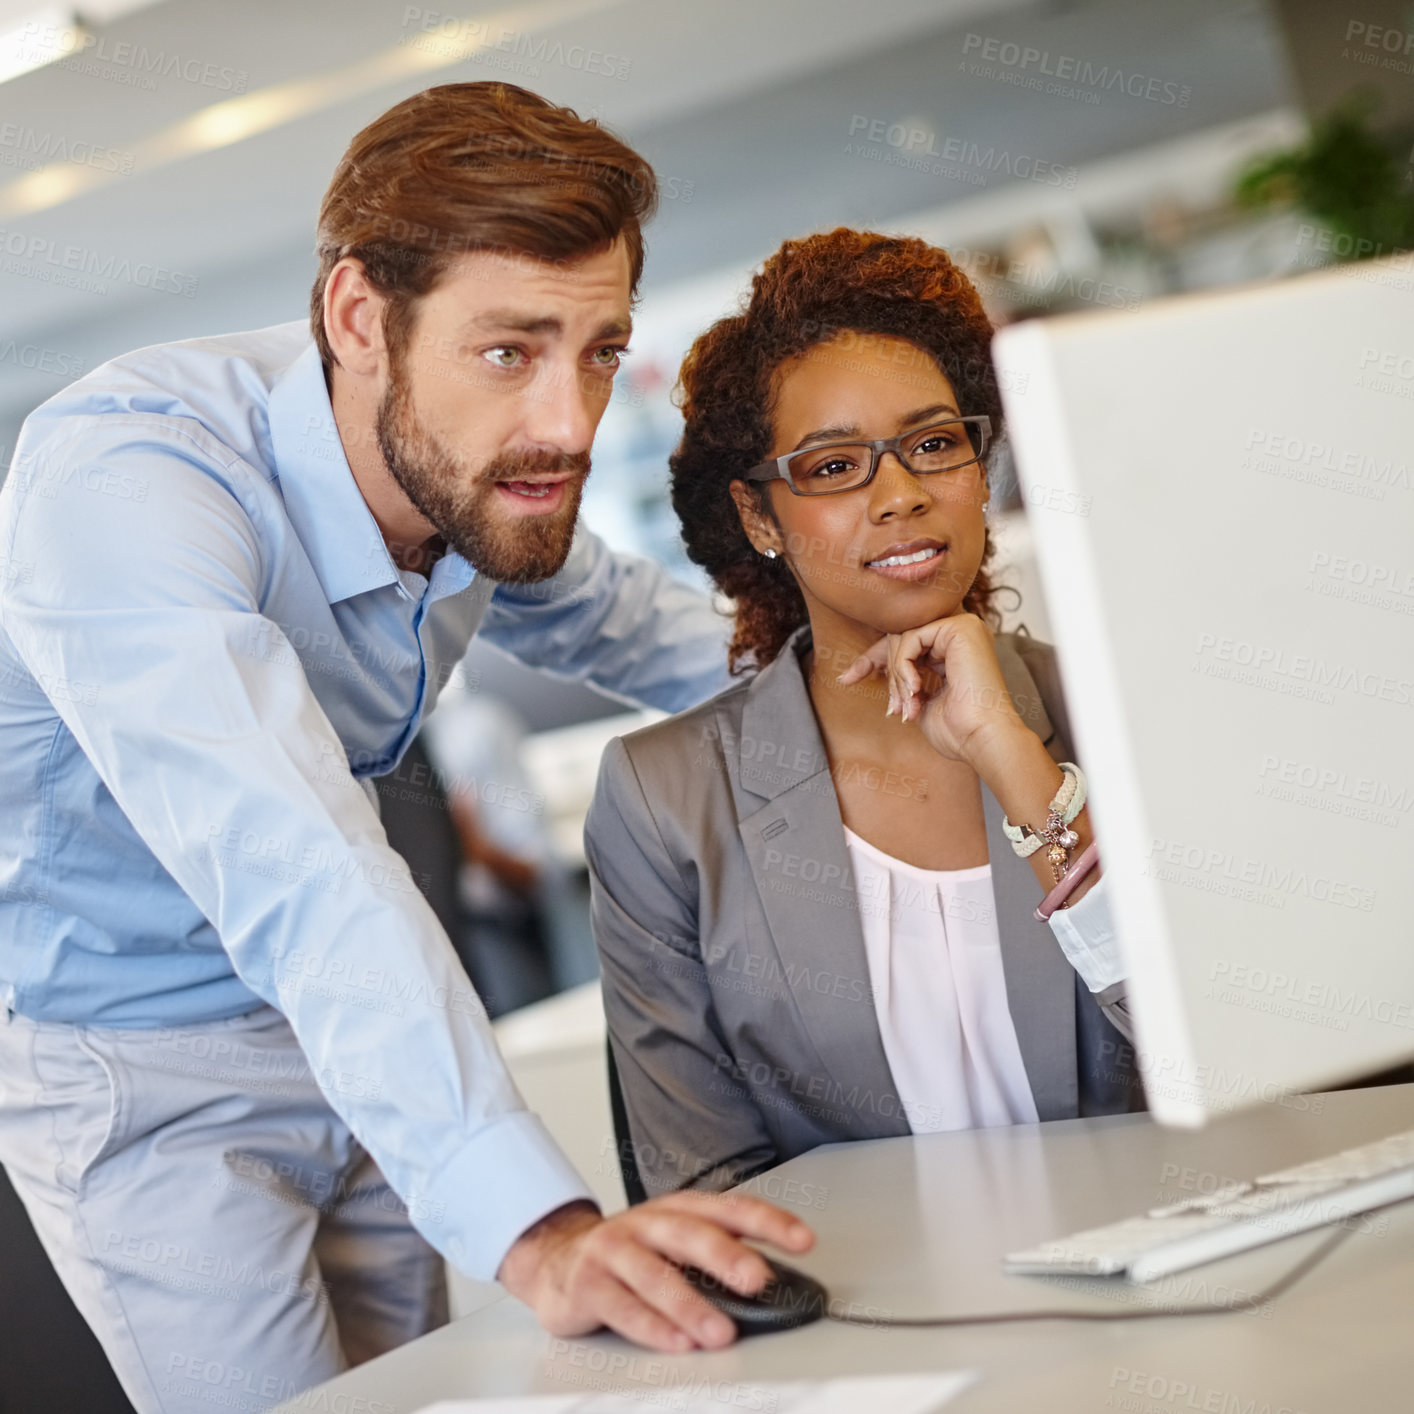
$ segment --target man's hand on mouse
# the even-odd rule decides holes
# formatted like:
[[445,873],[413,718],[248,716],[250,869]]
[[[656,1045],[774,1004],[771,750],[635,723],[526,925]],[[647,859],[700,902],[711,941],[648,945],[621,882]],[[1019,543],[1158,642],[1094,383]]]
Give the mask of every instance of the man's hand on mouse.
[[532,1308],[548,1332],[561,1337],[584,1335],[605,1325],[639,1344],[667,1352],[726,1346],[736,1337],[734,1324],[687,1284],[678,1268],[693,1265],[717,1277],[726,1287],[754,1295],[771,1275],[765,1260],[739,1238],[762,1240],[790,1253],[804,1253],[814,1245],[815,1235],[805,1223],[779,1208],[755,1198],[681,1192],[657,1198],[605,1219],[590,1202],[574,1202],[553,1212],[526,1231],[509,1250],[497,1274],[504,1287]]

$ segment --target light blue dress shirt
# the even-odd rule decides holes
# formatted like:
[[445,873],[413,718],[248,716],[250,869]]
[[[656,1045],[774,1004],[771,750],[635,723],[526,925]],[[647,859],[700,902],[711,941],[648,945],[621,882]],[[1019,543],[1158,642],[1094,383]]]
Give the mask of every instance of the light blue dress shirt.
[[0,508],[0,1001],[32,1019],[122,1027],[175,1026],[240,1015],[268,1002],[287,1017],[329,1100],[417,1214],[446,1213],[428,1238],[470,1274],[490,1276],[516,1234],[586,1189],[513,1087],[474,991],[403,861],[387,844],[366,779],[393,769],[476,631],[522,660],[671,711],[696,703],[724,686],[726,623],[702,597],[582,531],[560,576],[533,586],[493,585],[452,552],[424,576],[395,567],[344,458],[317,351],[303,323],[140,350],[98,368],[39,408],[24,424]]

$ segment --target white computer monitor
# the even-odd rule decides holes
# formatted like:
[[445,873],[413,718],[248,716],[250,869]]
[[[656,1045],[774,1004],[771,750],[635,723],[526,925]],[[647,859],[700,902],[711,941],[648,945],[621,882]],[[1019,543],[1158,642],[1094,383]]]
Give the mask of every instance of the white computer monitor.
[[1026,506],[1128,976],[1139,1062],[1152,1112],[1163,1122],[1192,1126],[1251,1103],[1299,1103],[1299,1095],[1414,1058],[1414,259],[1402,257],[1242,289],[1158,301],[1133,312],[1095,312],[1026,323],[1001,331],[994,346]]

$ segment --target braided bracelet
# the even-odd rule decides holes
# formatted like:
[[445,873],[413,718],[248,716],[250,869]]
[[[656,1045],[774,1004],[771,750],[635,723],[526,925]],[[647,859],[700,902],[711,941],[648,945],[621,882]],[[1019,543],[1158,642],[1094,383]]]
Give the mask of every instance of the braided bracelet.
[[1027,825],[1016,826],[1004,817],[1003,830],[1018,856],[1027,858],[1043,846],[1047,846],[1047,856],[1056,884],[1064,877],[1069,866],[1069,852],[1078,842],[1079,836],[1068,828],[1085,804],[1087,789],[1084,774],[1074,762],[1062,762],[1063,782],[1049,805],[1045,822],[1040,831],[1033,831]]

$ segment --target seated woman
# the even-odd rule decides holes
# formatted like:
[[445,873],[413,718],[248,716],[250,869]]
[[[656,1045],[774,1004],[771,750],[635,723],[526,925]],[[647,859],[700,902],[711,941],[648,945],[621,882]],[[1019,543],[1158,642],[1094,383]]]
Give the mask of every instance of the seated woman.
[[[922,243],[842,229],[784,244],[755,279],[748,307],[698,338],[680,374],[686,431],[671,461],[673,498],[689,553],[736,605],[732,666],[756,671],[705,705],[611,743],[585,830],[606,1012],[635,1164],[649,1194],[688,1186],[719,1190],[822,1143],[1125,1111],[1144,1104],[1120,1032],[1129,1028],[1099,871],[1089,871],[1091,830],[1072,746],[1052,648],[1024,634],[999,634],[988,575],[987,453],[1003,414],[989,355],[990,326],[975,290],[943,251]],[[1071,868],[1069,904],[1042,921],[1034,912]]]

